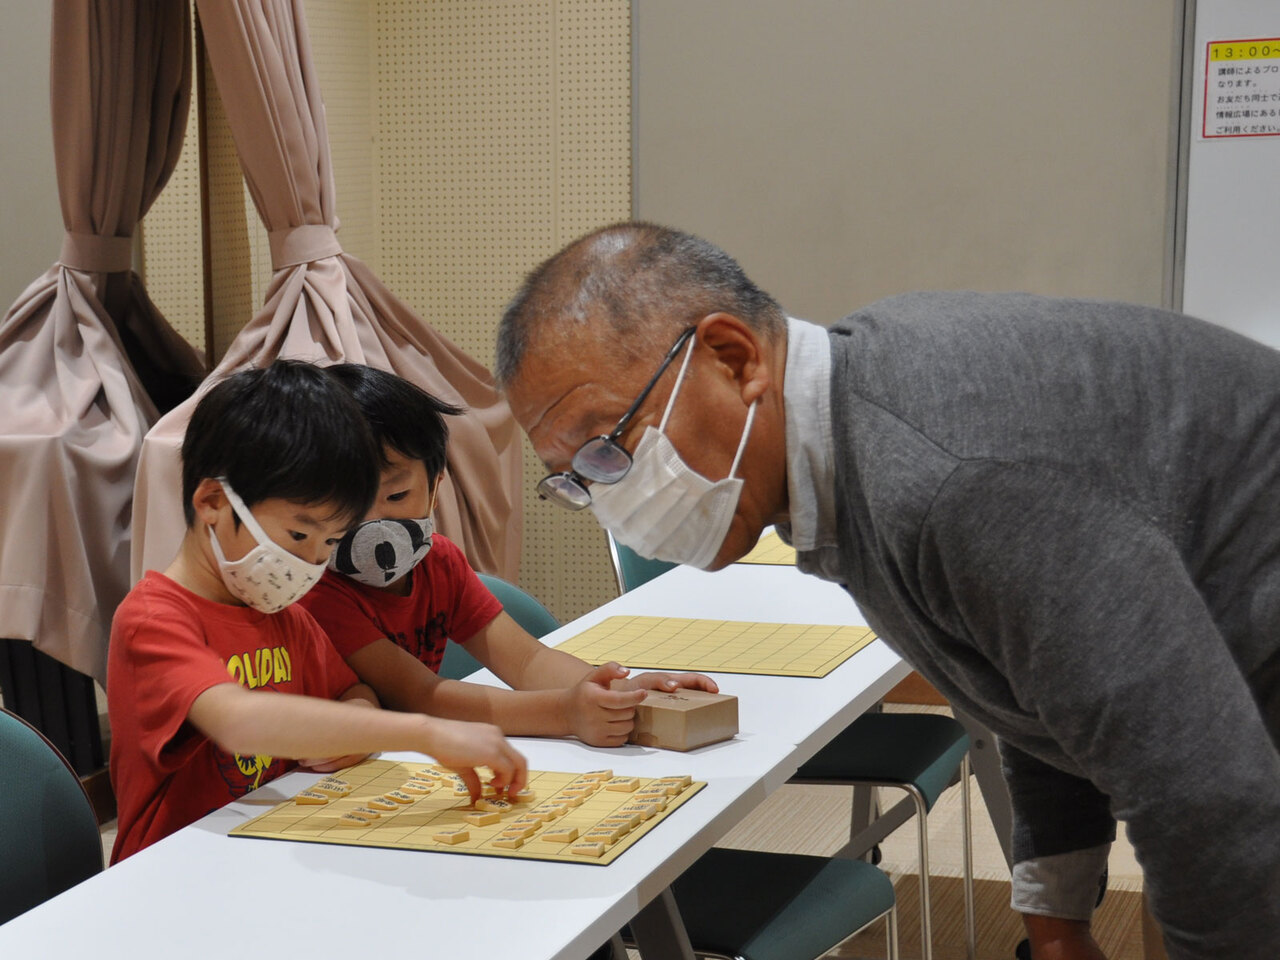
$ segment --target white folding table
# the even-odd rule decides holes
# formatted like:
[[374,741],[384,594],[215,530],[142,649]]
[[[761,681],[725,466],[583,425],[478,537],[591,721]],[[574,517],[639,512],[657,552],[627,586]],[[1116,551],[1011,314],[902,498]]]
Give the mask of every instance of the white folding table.
[[[0,957],[96,957],[101,960],[242,955],[283,956],[351,956],[407,950],[438,956],[509,956],[571,960],[584,957],[630,920],[646,956],[671,956],[683,937],[664,894],[669,884],[824,744],[881,697],[909,670],[878,640],[822,679],[714,674],[723,691],[739,696],[740,735],[686,754],[640,747],[592,748],[572,740],[517,739],[532,769],[584,771],[605,767],[643,777],[686,773],[708,785],[615,862],[604,866],[227,837],[228,830],[297,792],[316,775],[295,772],[214,813],[1,927]],[[858,612],[843,590],[787,567],[736,565],[715,575],[679,567],[545,637],[552,645],[615,613],[800,623],[859,624]]]

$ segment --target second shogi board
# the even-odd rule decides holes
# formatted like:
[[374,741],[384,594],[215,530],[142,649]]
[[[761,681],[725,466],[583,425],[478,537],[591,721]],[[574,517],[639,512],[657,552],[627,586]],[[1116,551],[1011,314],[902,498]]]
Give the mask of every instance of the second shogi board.
[[613,660],[633,668],[822,678],[877,637],[868,627],[770,623],[636,616],[613,616],[560,643],[557,648],[594,664]]
[[[646,778],[614,777],[610,770],[583,774],[529,770],[530,801],[512,804],[493,818],[472,806],[468,795],[455,793],[456,775],[433,764],[368,760],[325,778],[306,792],[317,794],[324,783],[342,783],[350,791],[321,803],[298,803],[295,796],[229,832],[233,836],[608,865],[673,813],[705,784],[682,777]],[[347,815],[395,792],[402,796],[379,806],[393,806],[363,824]],[[577,785],[596,783],[576,805],[566,800]],[[491,822],[476,824],[474,818]]]
[[792,566],[796,565],[796,552],[793,547],[785,543],[775,531],[770,531],[760,538],[751,551],[735,562],[746,564]]

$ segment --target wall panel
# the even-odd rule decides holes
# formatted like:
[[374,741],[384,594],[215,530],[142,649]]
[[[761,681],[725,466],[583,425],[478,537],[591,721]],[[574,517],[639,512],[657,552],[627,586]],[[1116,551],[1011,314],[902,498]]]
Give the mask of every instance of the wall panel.
[[1165,291],[1171,138],[1180,4],[1159,0],[1030,4],[1007,0],[899,3],[892,0],[702,0],[635,0],[636,214],[704,234],[724,246],[790,311],[825,324],[881,296],[915,288],[1013,289],[1160,304]]
[[[492,364],[497,319],[525,273],[574,237],[595,227],[627,217],[630,211],[630,18],[628,4],[619,0],[461,0],[424,4],[407,0],[380,0],[375,6],[376,192],[381,273],[387,284],[439,329],[484,364]],[[526,444],[525,540],[520,581],[564,620],[586,611],[615,595],[603,534],[590,516],[570,515],[535,499],[531,488],[544,471]]]

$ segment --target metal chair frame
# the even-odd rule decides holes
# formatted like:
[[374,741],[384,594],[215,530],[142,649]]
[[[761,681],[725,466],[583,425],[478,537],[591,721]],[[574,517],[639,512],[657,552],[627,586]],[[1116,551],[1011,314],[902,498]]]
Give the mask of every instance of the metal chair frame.
[[[855,803],[851,816],[850,840],[833,856],[851,858],[861,858],[914,814],[917,819],[922,952],[923,960],[932,960],[932,916],[929,878],[928,809],[926,798],[914,784],[900,782],[858,779],[808,778],[796,777],[787,782],[798,784],[843,784],[857,788],[890,787],[904,790],[907,796],[867,825],[864,812]],[[972,960],[976,957],[976,926],[973,883],[971,803],[969,793],[970,761],[966,751],[959,768],[959,781],[961,788],[963,847],[963,885],[964,891],[967,957]]]

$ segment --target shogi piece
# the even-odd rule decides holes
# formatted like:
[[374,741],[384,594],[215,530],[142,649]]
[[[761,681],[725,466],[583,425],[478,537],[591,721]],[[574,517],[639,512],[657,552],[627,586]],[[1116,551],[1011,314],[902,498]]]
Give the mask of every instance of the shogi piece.
[[644,701],[636,707],[635,724],[628,741],[644,746],[684,751],[731,738],[738,733],[738,706],[737,697],[691,689],[682,689],[667,693],[650,692]]

